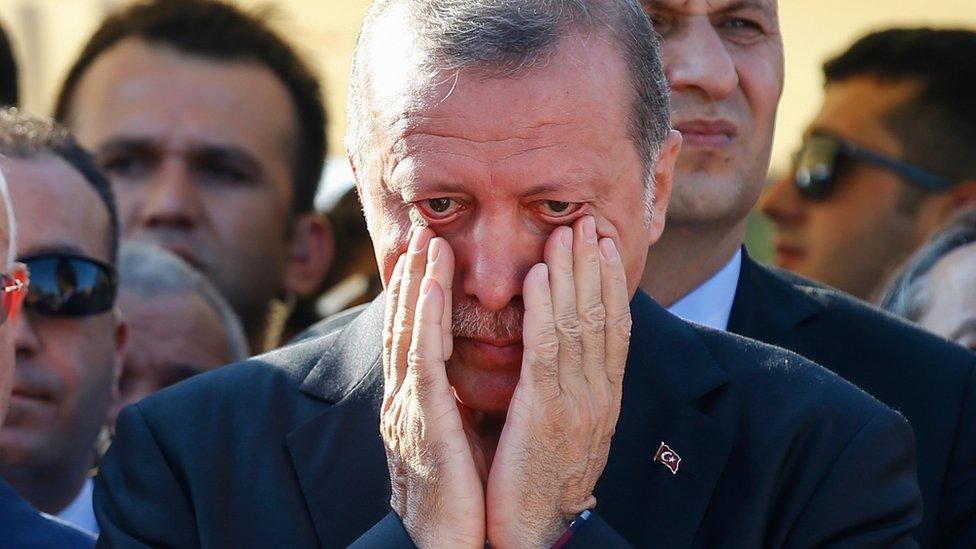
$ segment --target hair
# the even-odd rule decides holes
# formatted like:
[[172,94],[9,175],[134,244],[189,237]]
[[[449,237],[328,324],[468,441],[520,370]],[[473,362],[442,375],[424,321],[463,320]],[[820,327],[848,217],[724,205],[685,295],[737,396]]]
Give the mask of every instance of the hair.
[[15,108],[0,108],[0,155],[20,159],[34,158],[47,153],[63,160],[80,173],[105,206],[108,216],[109,229],[106,238],[110,261],[114,262],[117,256],[119,241],[119,224],[116,203],[109,181],[99,169],[90,155],[78,145],[67,129],[51,119],[34,116],[22,112]]
[[325,129],[327,120],[320,84],[310,68],[289,44],[270,28],[268,12],[247,12],[229,3],[216,0],[149,0],[136,3],[107,17],[90,39],[68,72],[56,101],[55,118],[67,122],[71,118],[72,98],[82,77],[99,56],[124,39],[137,38],[151,45],[166,46],[186,55],[225,62],[255,63],[267,68],[285,85],[295,107],[295,123],[298,134],[293,161],[293,197],[291,208],[293,216],[313,211],[314,198],[322,172],[327,145]]
[[470,68],[481,71],[491,77],[515,77],[546,61],[556,48],[560,39],[574,32],[600,34],[614,41],[625,58],[631,73],[634,96],[629,128],[646,169],[646,177],[649,188],[657,153],[670,128],[669,113],[669,90],[660,61],[658,38],[641,6],[633,0],[376,0],[368,8],[353,57],[348,88],[346,147],[358,165],[369,134],[376,131],[370,112],[371,88],[371,47],[375,23],[394,7],[403,7],[407,15],[403,25],[411,30],[419,70],[426,72],[453,71]]
[[913,322],[918,321],[927,309],[929,302],[929,295],[927,279],[929,273],[939,261],[957,249],[976,243],[976,207],[958,212],[921,248],[908,260],[884,291],[879,301],[879,305],[882,309]]
[[18,70],[11,44],[2,26],[0,26],[0,106],[7,105],[16,106],[19,102],[18,79]]
[[918,82],[920,89],[910,98],[887,112],[882,122],[901,143],[907,161],[957,180],[976,177],[976,155],[972,155],[972,143],[976,142],[976,106],[971,91],[976,78],[976,32],[962,29],[896,28],[868,34],[853,44],[847,51],[825,63],[823,69],[827,85],[855,77],[868,76],[887,82]]
[[127,241],[121,244],[118,266],[119,278],[121,291],[129,291],[142,298],[177,295],[198,295],[217,315],[224,333],[231,362],[236,362],[246,358],[250,355],[244,330],[239,318],[214,285],[202,274],[176,255],[160,247]]
[[7,271],[11,269],[17,256],[16,241],[17,243],[17,228],[11,199],[7,182],[3,172],[2,165],[0,165],[0,197],[3,201],[7,222],[7,253],[4,265],[4,270]]

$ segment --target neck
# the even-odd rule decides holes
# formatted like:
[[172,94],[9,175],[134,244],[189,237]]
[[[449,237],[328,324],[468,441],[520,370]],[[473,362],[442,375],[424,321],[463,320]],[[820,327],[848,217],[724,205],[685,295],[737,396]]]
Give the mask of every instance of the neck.
[[2,476],[16,492],[34,507],[41,511],[52,515],[56,515],[65,509],[78,495],[82,488],[87,477],[87,464],[81,468],[73,468],[69,470],[51,467],[42,469],[30,468],[5,469]]
[[660,304],[665,307],[669,307],[705,282],[726,265],[743,243],[747,219],[743,219],[733,227],[711,227],[704,225],[669,223],[661,238],[650,248],[640,287]]

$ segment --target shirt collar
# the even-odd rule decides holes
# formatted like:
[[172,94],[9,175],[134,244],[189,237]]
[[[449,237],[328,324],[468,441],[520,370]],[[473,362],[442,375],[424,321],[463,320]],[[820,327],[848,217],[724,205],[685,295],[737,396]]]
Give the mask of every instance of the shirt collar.
[[93,509],[93,479],[87,478],[80,491],[74,500],[57,515],[58,518],[70,524],[93,534],[97,535],[99,531]]
[[683,319],[720,330],[727,330],[730,315],[741,268],[742,252],[740,247],[729,262],[705,282],[687,294],[668,309],[671,313]]

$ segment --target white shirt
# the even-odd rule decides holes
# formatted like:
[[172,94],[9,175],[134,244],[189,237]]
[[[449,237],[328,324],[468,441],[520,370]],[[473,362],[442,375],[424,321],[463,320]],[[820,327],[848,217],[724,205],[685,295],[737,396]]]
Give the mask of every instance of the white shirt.
[[93,511],[93,478],[87,478],[79,493],[73,501],[57,515],[58,518],[72,525],[87,531],[97,536],[99,532],[99,529]]
[[698,287],[673,304],[668,310],[673,314],[683,319],[723,331],[727,330],[728,324],[740,273],[742,256],[740,248],[727,264],[710,278]]

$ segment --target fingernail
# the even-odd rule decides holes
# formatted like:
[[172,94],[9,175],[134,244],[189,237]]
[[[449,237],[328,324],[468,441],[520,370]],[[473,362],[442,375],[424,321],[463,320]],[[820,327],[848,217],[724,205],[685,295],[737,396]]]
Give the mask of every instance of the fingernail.
[[611,238],[602,238],[599,243],[601,254],[606,261],[615,261],[619,259],[619,255],[615,245]]
[[439,238],[432,239],[428,248],[428,254],[427,258],[428,262],[435,262],[440,254],[440,250],[441,244]]
[[565,249],[572,250],[572,243],[573,239],[572,230],[565,228],[560,228],[561,235],[560,236],[560,241],[562,245]]
[[585,216],[581,222],[581,227],[583,235],[586,241],[590,243],[596,242],[596,236],[595,221],[592,216]]
[[421,233],[422,229],[418,229],[412,237],[410,245],[411,252],[412,251],[418,252],[422,250],[426,244],[425,239],[421,238]]

